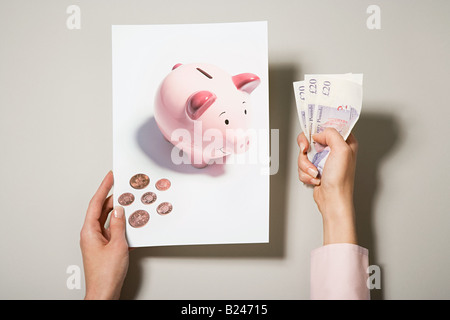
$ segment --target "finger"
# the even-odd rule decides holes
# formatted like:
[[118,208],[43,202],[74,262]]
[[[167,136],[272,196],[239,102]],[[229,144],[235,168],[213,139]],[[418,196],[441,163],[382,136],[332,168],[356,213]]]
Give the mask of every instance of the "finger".
[[309,143],[304,133],[303,132],[297,136],[297,142],[300,148],[300,153],[305,153],[308,151],[309,147]]
[[126,244],[128,246],[125,235],[125,218],[124,211],[123,207],[119,206],[116,206],[113,211],[111,217],[109,229],[110,231],[110,243],[122,244]]
[[85,225],[88,227],[96,226],[102,213],[103,205],[107,196],[113,185],[113,175],[111,170],[105,177],[102,182],[98,189],[91,200],[88,207],[85,220]]
[[318,174],[318,171],[316,167],[311,162],[308,158],[307,154],[305,153],[300,152],[299,154],[298,161],[298,168],[312,177],[310,178],[317,178]]
[[113,195],[110,195],[105,201],[103,205],[102,211],[101,215],[99,219],[100,225],[104,228],[105,223],[108,217],[108,214],[112,211],[113,207]]
[[111,212],[113,208],[113,195],[110,195],[105,201],[103,205],[103,207],[101,215],[99,219],[99,225],[100,225],[103,236],[109,241],[110,237],[109,223],[110,219],[108,219],[109,215]]
[[350,147],[351,148],[354,155],[356,155],[358,150],[358,142],[354,135],[352,134],[351,133],[347,139],[347,143]]
[[318,186],[321,182],[320,179],[314,178],[312,177],[308,174],[303,171],[299,168],[298,171],[299,176],[299,180],[304,183],[310,185]]
[[303,132],[297,136],[297,142],[300,148],[300,151],[298,159],[298,167],[303,173],[307,175],[302,182],[309,184],[317,184],[317,180],[311,183],[311,179],[317,178],[318,172],[316,168],[310,161],[307,156],[307,151],[309,148],[309,143],[304,133]]
[[332,150],[334,149],[345,148],[348,146],[347,145],[343,138],[336,129],[332,128],[326,128],[325,130],[320,133],[313,135],[313,137],[314,141],[319,143],[325,146],[329,146]]

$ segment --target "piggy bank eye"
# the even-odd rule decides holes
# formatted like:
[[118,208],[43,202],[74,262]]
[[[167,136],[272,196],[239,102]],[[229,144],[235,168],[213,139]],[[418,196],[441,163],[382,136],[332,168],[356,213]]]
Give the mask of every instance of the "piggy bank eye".
[[225,121],[226,126],[227,125],[229,124],[229,120],[227,118]]
[[247,114],[247,110],[245,108],[244,113],[245,114]]

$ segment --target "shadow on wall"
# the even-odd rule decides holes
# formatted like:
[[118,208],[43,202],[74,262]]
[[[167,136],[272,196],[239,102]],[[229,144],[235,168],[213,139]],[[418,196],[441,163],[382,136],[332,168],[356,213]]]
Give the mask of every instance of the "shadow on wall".
[[[384,279],[382,266],[377,263],[376,233],[373,228],[374,216],[374,208],[377,191],[379,184],[378,174],[380,166],[383,160],[393,149],[398,142],[400,134],[400,125],[391,115],[379,113],[365,113],[363,112],[355,127],[354,132],[359,144],[355,182],[354,201],[356,213],[357,232],[359,244],[369,250],[370,259],[368,264],[375,265],[379,265],[381,270],[381,289],[371,289],[371,299],[376,300],[383,299],[384,286],[383,277]],[[367,108],[374,110],[375,108]]]
[[[142,282],[142,259],[150,257],[165,257],[190,258],[194,257],[205,258],[215,258],[219,257],[234,258],[284,258],[285,246],[285,236],[287,192],[286,188],[288,159],[288,146],[290,117],[292,113],[293,99],[292,84],[295,74],[295,70],[291,65],[271,66],[269,72],[270,83],[269,90],[270,119],[270,129],[279,129],[278,173],[270,176],[270,220],[269,243],[265,244],[194,245],[190,246],[175,246],[138,248],[130,252],[130,261],[128,273],[124,284],[121,297],[125,299],[133,299],[138,295]],[[147,155],[161,165],[160,160],[152,150],[158,150],[158,148],[172,148],[172,145],[165,141],[158,129],[154,120],[150,119],[139,129],[137,135],[138,143]],[[155,141],[153,146],[146,145],[143,138],[155,135],[161,139]],[[203,169],[190,168],[188,173],[197,173]],[[211,172],[208,174],[220,174],[220,172]],[[185,169],[173,168],[175,170],[183,170]]]

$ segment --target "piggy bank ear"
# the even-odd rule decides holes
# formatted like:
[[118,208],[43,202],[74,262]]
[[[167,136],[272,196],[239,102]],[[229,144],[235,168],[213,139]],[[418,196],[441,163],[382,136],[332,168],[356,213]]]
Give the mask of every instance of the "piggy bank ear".
[[188,115],[191,119],[196,120],[214,103],[217,98],[215,94],[209,91],[199,91],[190,96],[187,101],[186,110]]
[[179,63],[177,63],[177,64],[173,66],[172,70],[174,70],[183,64]]
[[260,79],[257,75],[249,73],[242,73],[244,74],[239,74],[232,77],[233,82],[237,88],[237,89],[241,90],[250,94],[260,83]]

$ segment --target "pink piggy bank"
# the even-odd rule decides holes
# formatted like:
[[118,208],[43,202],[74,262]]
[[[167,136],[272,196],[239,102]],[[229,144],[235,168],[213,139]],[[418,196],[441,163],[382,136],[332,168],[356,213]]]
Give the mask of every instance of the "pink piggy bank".
[[187,155],[192,165],[198,168],[204,167],[218,159],[222,159],[233,153],[246,152],[251,144],[248,132],[252,110],[250,100],[250,94],[260,83],[260,79],[257,75],[250,73],[244,73],[232,76],[225,71],[214,65],[202,63],[194,64],[176,64],[168,75],[163,80],[156,94],[154,114],[156,122],[164,137]]

